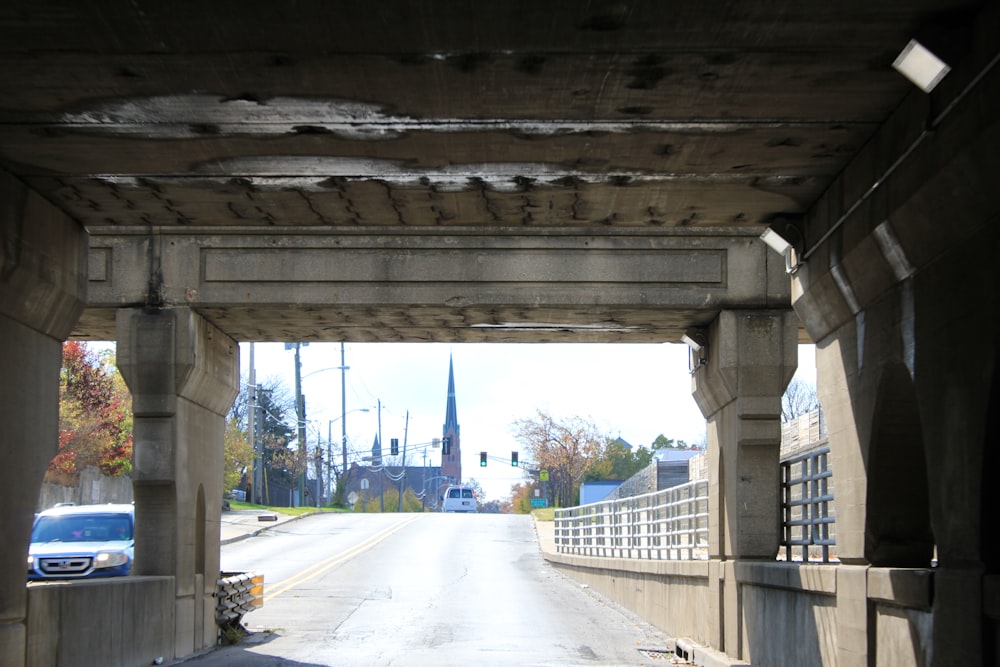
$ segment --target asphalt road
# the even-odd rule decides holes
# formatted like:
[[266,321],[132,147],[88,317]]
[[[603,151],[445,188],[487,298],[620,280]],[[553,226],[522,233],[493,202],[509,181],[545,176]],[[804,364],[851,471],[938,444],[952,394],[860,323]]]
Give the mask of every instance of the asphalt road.
[[541,558],[532,518],[518,515],[388,514],[374,515],[321,514],[293,522],[223,548],[222,569],[232,571],[256,570],[265,574],[265,606],[243,618],[252,634],[239,645],[215,650],[183,664],[216,667],[224,665],[306,667],[317,665],[454,666],[483,665],[668,665],[656,651],[666,646],[666,636],[613,603],[555,571]]

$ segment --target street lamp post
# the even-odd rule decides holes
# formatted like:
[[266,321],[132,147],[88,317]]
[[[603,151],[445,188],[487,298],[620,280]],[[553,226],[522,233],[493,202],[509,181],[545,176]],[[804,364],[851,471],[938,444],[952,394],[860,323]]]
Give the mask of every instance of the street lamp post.
[[[346,446],[347,442],[346,429],[346,415],[355,412],[369,412],[370,408],[355,408],[349,411],[345,410],[342,405],[342,415],[334,419],[328,420],[328,441],[327,452],[328,470],[332,471],[334,467],[332,461],[332,424],[338,421],[342,422],[343,461],[343,465],[341,474],[342,480],[342,484],[346,484],[346,478],[347,468],[346,464],[347,458]],[[328,474],[327,485],[327,491],[328,497],[332,499],[334,490],[332,485],[333,480],[332,475]]]

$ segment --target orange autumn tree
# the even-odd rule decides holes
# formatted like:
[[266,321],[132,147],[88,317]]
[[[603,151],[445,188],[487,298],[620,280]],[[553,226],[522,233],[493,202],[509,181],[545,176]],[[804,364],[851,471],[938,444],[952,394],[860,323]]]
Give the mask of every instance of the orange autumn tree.
[[536,463],[540,469],[549,471],[549,483],[544,485],[549,501],[557,507],[570,507],[576,504],[579,485],[585,475],[603,454],[608,439],[591,420],[578,417],[558,419],[541,410],[537,410],[535,418],[516,419],[512,425],[512,432],[529,459]]
[[105,475],[117,476],[131,472],[132,437],[131,397],[122,377],[115,367],[112,353],[99,354],[80,341],[68,341],[63,344],[63,360],[60,379],[60,413],[57,455],[50,464],[46,474],[46,481],[71,484],[77,481],[80,470],[87,466],[98,467]]

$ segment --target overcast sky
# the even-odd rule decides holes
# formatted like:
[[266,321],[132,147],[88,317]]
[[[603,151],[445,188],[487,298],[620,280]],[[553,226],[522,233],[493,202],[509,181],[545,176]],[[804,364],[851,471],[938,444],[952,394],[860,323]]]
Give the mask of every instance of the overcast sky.
[[[380,402],[383,454],[388,454],[390,437],[408,441],[410,465],[423,465],[423,452],[428,452],[427,465],[437,464],[441,452],[423,446],[442,435],[446,407],[449,355],[453,357],[458,419],[461,429],[463,477],[481,482],[488,500],[508,497],[511,486],[521,480],[520,470],[509,465],[510,452],[522,448],[512,437],[511,424],[515,419],[532,418],[541,409],[558,418],[578,416],[590,419],[613,438],[619,436],[636,446],[649,446],[659,434],[693,443],[705,441],[705,422],[691,395],[686,346],[679,344],[428,344],[350,343],[345,345],[347,432],[349,449],[369,454],[379,427]],[[313,343],[300,348],[310,447],[333,432],[335,460],[340,461],[341,411],[340,343]],[[294,352],[280,343],[258,343],[253,347],[258,384],[277,377],[294,393]],[[812,346],[800,346],[800,378],[815,385],[815,364]],[[241,344],[242,381],[249,379],[249,343]],[[486,468],[479,467],[479,451],[487,451],[492,458]]]

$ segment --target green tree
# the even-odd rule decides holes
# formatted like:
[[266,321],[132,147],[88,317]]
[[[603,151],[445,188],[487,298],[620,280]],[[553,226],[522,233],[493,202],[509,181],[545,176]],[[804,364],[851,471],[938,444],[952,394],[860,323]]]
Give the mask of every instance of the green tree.
[[60,378],[60,418],[58,440],[58,452],[50,464],[46,476],[46,480],[67,483],[75,483],[80,470],[86,466],[95,466],[105,474],[113,476],[131,473],[132,429],[131,395],[114,362],[114,354],[110,352],[100,354],[81,341],[68,341],[63,344],[63,360]]
[[[306,462],[305,451],[300,452],[290,446],[295,434],[294,424],[296,417],[293,396],[279,378],[270,378],[256,387],[256,441],[261,452],[263,471],[263,488],[254,491],[254,495],[262,499],[265,504],[271,504],[275,499],[271,498],[270,488],[275,484],[292,488],[298,475],[305,469]],[[229,418],[241,432],[247,433],[249,428],[249,384],[243,381],[239,394],[230,411]]]
[[608,441],[602,455],[593,465],[585,475],[585,480],[590,481],[615,480],[627,480],[650,464],[653,459],[653,451],[643,446],[634,449],[629,446],[620,438]]
[[[363,511],[369,513],[380,513],[383,507],[378,494],[368,494],[363,500],[359,498],[354,507],[355,511]],[[411,488],[407,487],[403,492],[402,513],[424,512],[423,505]],[[399,505],[399,493],[397,488],[386,486],[383,506],[393,513]]]
[[249,475],[252,471],[254,452],[248,441],[247,432],[240,429],[238,423],[230,417],[227,421],[224,439],[224,460],[223,491],[227,494],[230,490],[238,487],[244,475]]
[[539,487],[539,483],[535,482],[522,482],[512,486],[511,490],[510,511],[516,514],[528,514],[532,511],[531,501],[534,497],[534,490]]
[[588,470],[599,458],[607,441],[607,437],[601,434],[594,423],[579,417],[572,417],[560,422],[545,412],[538,410],[534,419],[517,419],[512,425],[514,436],[540,468],[549,471],[549,495],[555,506],[567,507],[575,504],[579,484]]
[[690,445],[683,440],[678,440],[667,438],[661,433],[652,443],[652,449],[655,451],[661,449],[679,449],[683,450],[692,449],[699,449],[699,445],[695,444]]

